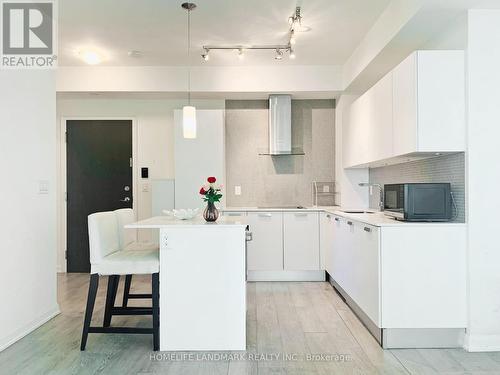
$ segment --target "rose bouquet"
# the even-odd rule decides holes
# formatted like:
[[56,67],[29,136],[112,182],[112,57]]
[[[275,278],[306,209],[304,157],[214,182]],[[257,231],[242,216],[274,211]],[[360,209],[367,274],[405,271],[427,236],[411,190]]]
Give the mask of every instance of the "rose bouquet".
[[222,185],[215,185],[216,181],[216,177],[207,177],[207,184],[203,185],[199,192],[203,197],[203,201],[207,202],[207,206],[204,211],[203,215],[206,221],[216,221],[218,217],[218,211],[214,203],[219,202],[223,195],[221,194]]

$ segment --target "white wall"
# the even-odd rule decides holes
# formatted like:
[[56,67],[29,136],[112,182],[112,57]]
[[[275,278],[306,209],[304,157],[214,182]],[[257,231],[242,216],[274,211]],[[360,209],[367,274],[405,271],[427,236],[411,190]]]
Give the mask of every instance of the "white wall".
[[369,208],[369,189],[363,187],[359,187],[359,182],[367,182],[369,179],[369,173],[367,168],[353,169],[343,169],[343,147],[342,149],[343,140],[342,134],[345,127],[349,126],[349,109],[351,104],[359,96],[351,95],[343,95],[336,101],[335,116],[335,139],[336,143],[335,150],[335,179],[337,184],[336,188],[340,193],[340,201],[337,197],[337,203],[343,207],[358,208]]
[[[174,110],[181,108],[185,103],[185,99],[127,99],[126,95],[120,98],[111,98],[104,95],[81,95],[75,98],[69,98],[64,95],[59,95],[57,101],[57,123],[59,128],[63,117],[111,118],[116,117],[129,117],[135,119],[137,130],[134,135],[137,145],[137,158],[134,162],[138,178],[135,187],[135,207],[138,219],[146,218],[151,216],[151,180],[158,179],[173,179],[175,175],[174,164]],[[66,240],[64,228],[65,214],[64,196],[61,190],[58,199],[58,210],[60,222],[60,229],[58,237],[58,270],[62,272],[65,270],[65,260],[64,253],[66,245]],[[224,109],[224,100],[200,100],[194,102],[198,109]],[[153,240],[151,231],[140,231],[138,240],[145,241]],[[140,179],[140,167],[149,167],[149,180]],[[65,178],[65,171],[61,169],[59,164],[59,182]],[[58,160],[60,160],[63,139],[59,138],[59,147]],[[143,191],[144,184],[148,186],[147,192]]]
[[[334,92],[342,89],[341,66],[305,66],[291,65],[275,66],[232,66],[206,67],[196,66],[191,68],[191,91],[206,93],[235,93],[302,92]],[[67,66],[58,68],[57,77],[57,92],[66,92],[109,91],[120,92],[185,92],[187,88],[187,67],[175,67],[171,66],[155,67],[150,66],[136,67],[97,67],[79,66],[71,67]]]
[[[53,71],[32,71],[0,70],[0,169],[4,178],[0,187],[0,227],[2,242],[0,253],[0,350],[11,344],[58,313],[56,285],[56,205],[55,200],[56,174],[55,77]],[[48,194],[39,194],[39,186],[40,180],[48,185]]]
[[468,269],[469,320],[466,338],[466,347],[472,351],[500,351],[500,248],[498,236],[498,213],[500,206],[497,199],[500,185],[500,169],[498,165],[498,145],[500,138],[500,107],[498,103],[500,98],[500,10],[470,10],[468,16],[468,133],[468,150],[467,155],[468,177]]

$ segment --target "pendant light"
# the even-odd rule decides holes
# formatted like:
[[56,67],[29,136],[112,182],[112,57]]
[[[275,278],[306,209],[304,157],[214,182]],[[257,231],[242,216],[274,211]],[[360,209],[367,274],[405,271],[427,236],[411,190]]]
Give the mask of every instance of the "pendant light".
[[187,34],[187,48],[188,70],[188,105],[183,107],[183,137],[185,138],[192,139],[196,138],[196,132],[197,128],[196,121],[196,108],[193,106],[191,106],[190,75],[190,48],[191,44],[190,35],[190,12],[196,8],[196,4],[192,3],[182,3],[182,8],[186,10],[188,15],[187,20],[188,27]]

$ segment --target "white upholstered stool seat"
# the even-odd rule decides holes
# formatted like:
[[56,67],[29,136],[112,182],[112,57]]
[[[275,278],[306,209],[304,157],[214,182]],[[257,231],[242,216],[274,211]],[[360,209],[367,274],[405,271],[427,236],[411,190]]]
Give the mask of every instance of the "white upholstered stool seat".
[[[84,351],[89,333],[119,333],[152,334],[153,338],[153,350],[159,350],[159,253],[155,246],[148,245],[138,246],[134,244],[135,231],[125,233],[124,226],[134,218],[132,209],[125,209],[116,211],[95,213],[88,216],[89,241],[91,270],[89,288],[80,349]],[[103,326],[90,326],[99,283],[100,275],[107,275],[108,283],[104,314]],[[135,327],[110,327],[111,320],[114,315],[152,315],[153,324],[151,328]],[[132,275],[140,275],[151,275],[152,290],[150,294],[130,294],[130,286]],[[120,275],[126,275],[123,306],[116,307],[115,302]],[[152,307],[127,307],[128,298],[148,298],[152,300]]]
[[149,249],[146,248],[142,249],[120,250],[103,257],[99,264],[91,264],[91,273],[96,273],[100,275],[126,275],[151,274],[159,272],[159,254],[157,248]]

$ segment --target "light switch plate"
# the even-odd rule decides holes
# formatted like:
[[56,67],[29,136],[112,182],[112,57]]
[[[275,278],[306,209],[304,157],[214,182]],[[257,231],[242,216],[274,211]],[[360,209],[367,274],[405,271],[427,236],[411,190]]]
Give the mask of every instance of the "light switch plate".
[[323,193],[328,193],[330,192],[329,185],[324,185],[323,188]]
[[146,183],[142,185],[142,192],[149,192],[149,184]]
[[40,180],[38,183],[38,194],[49,194],[49,182],[46,180]]
[[235,186],[234,191],[235,195],[239,196],[240,194],[241,196],[241,186]]

